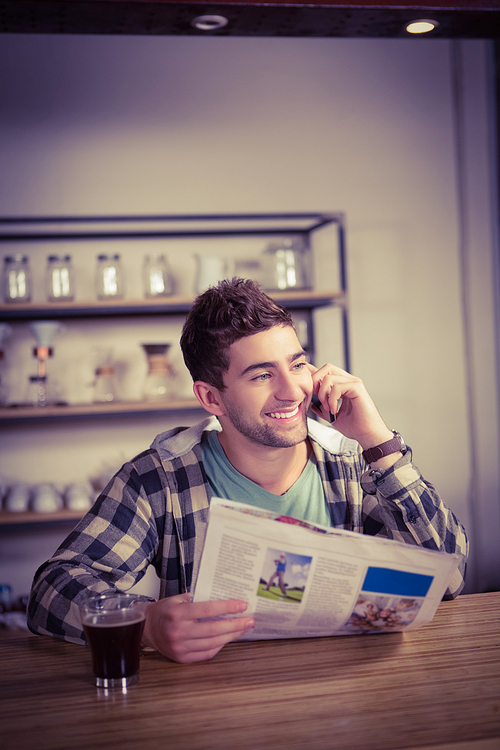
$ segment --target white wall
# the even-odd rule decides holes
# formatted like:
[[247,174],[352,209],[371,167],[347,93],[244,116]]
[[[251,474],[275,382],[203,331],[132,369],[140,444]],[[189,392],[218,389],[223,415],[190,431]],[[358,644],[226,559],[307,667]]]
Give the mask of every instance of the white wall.
[[[414,450],[416,462],[468,528],[473,528],[470,495],[468,387],[462,305],[459,184],[456,142],[458,110],[454,90],[453,43],[445,40],[386,40],[2,35],[0,47],[0,215],[40,215],[344,211],[347,217],[353,372],[362,377],[389,425],[400,430]],[[156,431],[164,430],[170,422],[152,419],[143,425],[120,422],[49,428],[48,437],[37,428],[29,435],[16,429],[0,436],[0,474],[38,481],[55,472],[61,481],[71,481],[115,465],[148,445]],[[482,42],[462,42],[469,91],[486,91],[480,102],[483,125],[488,123],[487,44]],[[23,560],[16,540],[17,564],[13,569],[6,545],[0,552],[0,579],[26,589],[33,569],[46,554],[37,554],[34,536]],[[183,284],[190,283],[185,261],[179,253],[172,258]],[[55,350],[60,362],[71,359],[68,340],[62,337]],[[469,588],[481,588],[474,554]],[[498,484],[493,476],[489,503],[498,505]],[[466,135],[466,145],[477,142],[473,120]],[[481,248],[486,258],[493,254],[490,235]],[[87,327],[80,334],[89,343],[95,333]],[[79,377],[87,359],[82,355],[81,366],[72,370]],[[489,176],[478,174],[487,193]],[[484,363],[489,372],[494,372],[494,358]],[[492,222],[489,208],[484,221]],[[490,383],[494,403],[494,376]]]

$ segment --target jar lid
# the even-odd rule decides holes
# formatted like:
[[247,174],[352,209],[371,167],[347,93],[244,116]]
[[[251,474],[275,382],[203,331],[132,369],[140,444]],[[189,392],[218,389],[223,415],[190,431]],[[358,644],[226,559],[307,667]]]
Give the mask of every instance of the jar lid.
[[18,253],[10,256],[6,256],[4,259],[5,262],[21,262],[25,263],[28,262],[28,256],[24,255],[20,253]]
[[296,251],[300,252],[306,249],[304,242],[301,238],[284,238],[286,239],[272,241],[270,242],[264,252],[267,253],[275,253],[280,250],[290,250],[294,252]]

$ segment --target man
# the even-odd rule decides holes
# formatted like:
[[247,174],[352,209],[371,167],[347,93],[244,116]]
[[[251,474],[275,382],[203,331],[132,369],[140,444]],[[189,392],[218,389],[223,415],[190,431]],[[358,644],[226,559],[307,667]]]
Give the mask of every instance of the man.
[[286,556],[283,552],[278,559],[274,560],[275,570],[271,576],[270,575],[269,581],[265,589],[268,592],[275,578],[278,578],[278,585],[283,596],[286,596],[286,587],[287,585],[284,580],[284,576],[286,569]]
[[[465,530],[412,462],[411,450],[385,424],[361,381],[334,365],[312,366],[298,341],[290,314],[277,305],[252,282],[234,278],[210,289],[198,297],[185,322],[180,345],[194,384],[194,394],[211,417],[193,427],[175,429],[157,436],[151,447],[121,467],[87,514],[52,557],[36,572],[28,609],[28,623],[33,632],[52,635],[74,642],[84,642],[77,605],[91,594],[113,587],[125,591],[141,578],[152,563],[160,579],[160,599],[148,606],[143,643],[179,663],[211,659],[224,645],[248,632],[255,624],[251,615],[245,615],[246,603],[238,600],[191,603],[190,592],[196,535],[205,527],[211,496],[220,496],[253,504],[308,521],[462,554],[464,562],[446,594],[449,599],[462,590],[467,550]],[[335,419],[335,428],[307,418],[313,394],[319,398],[316,414],[327,420]]]

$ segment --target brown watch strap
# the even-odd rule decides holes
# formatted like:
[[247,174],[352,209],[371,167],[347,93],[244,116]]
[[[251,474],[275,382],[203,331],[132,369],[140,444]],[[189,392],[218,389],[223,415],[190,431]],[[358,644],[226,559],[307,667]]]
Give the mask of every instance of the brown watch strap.
[[375,462],[383,457],[400,451],[404,454],[405,450],[405,445],[403,440],[397,431],[393,431],[395,436],[391,439],[379,445],[366,449],[362,454],[367,463],[370,464]]

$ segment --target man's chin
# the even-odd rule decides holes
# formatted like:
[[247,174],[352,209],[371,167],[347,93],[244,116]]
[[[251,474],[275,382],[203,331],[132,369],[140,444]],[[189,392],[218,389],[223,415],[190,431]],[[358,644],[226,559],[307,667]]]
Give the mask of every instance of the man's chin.
[[266,430],[262,437],[262,442],[270,447],[292,447],[299,444],[307,439],[308,433],[307,424],[303,423],[295,425],[294,429],[284,430],[277,428]]

